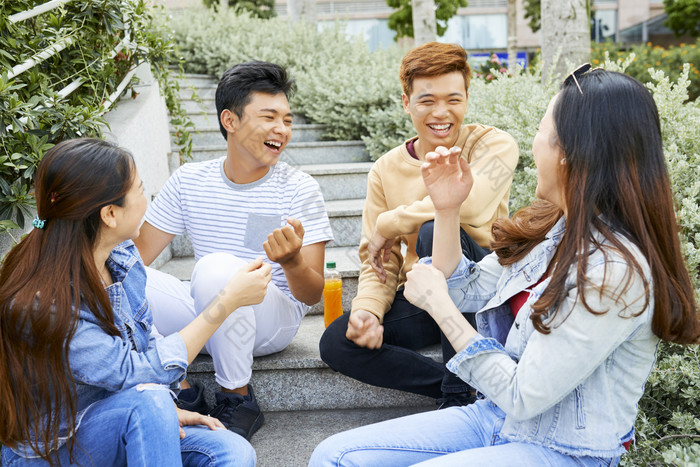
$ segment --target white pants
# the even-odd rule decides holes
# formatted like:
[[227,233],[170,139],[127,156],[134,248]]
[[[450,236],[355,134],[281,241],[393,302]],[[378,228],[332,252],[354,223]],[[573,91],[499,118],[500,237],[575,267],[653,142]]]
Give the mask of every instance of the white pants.
[[[244,386],[249,382],[252,372],[253,357],[279,352],[289,345],[296,333],[303,314],[297,304],[270,282],[263,302],[257,305],[241,307],[232,313],[206,343],[203,352],[212,356],[217,383],[228,390]],[[228,281],[246,262],[229,253],[212,253],[201,258],[195,266],[191,282],[183,282],[168,274],[148,267],[146,292],[152,312],[157,332],[165,336],[180,331],[199,315],[221,290]]]

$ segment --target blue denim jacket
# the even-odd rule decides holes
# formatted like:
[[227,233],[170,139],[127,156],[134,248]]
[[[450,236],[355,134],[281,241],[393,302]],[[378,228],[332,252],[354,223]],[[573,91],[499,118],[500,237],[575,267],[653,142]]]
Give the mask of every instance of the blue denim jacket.
[[[655,361],[659,339],[652,333],[653,292],[646,304],[643,280],[638,274],[632,274],[627,290],[621,290],[631,269],[618,252],[606,247],[607,258],[599,248],[590,253],[587,274],[592,285],[582,290],[577,289],[575,267],[566,280],[567,293],[547,335],[535,331],[530,318],[532,304],[539,298],[549,282],[549,277],[533,288],[530,297],[514,319],[508,301],[510,297],[536,284],[544,274],[565,231],[565,219],[561,218],[544,240],[520,261],[507,267],[500,266],[494,253],[476,264],[463,257],[460,264],[448,281],[451,297],[461,312],[475,312],[479,334],[465,348],[448,362],[448,368],[487,397],[505,412],[506,418],[500,436],[510,441],[533,443],[575,456],[617,457],[626,451],[622,444],[632,437],[638,402]],[[640,264],[651,288],[651,277],[647,261],[628,239],[621,238]],[[608,313],[593,315],[580,302],[582,293],[591,309]],[[599,287],[604,283],[607,287],[602,294]]]
[[[184,379],[187,366],[187,348],[179,333],[158,339],[151,337],[152,315],[145,295],[146,271],[138,252],[132,241],[127,241],[114,248],[106,262],[114,283],[106,288],[113,311],[115,325],[120,332],[121,336],[110,336],[103,331],[93,313],[82,305],[75,335],[70,343],[68,356],[77,391],[77,403],[76,430],[80,430],[80,422],[87,409],[94,403],[115,393],[143,383],[155,383],[168,386],[178,383]],[[37,457],[27,444],[16,447],[13,451],[22,457]],[[73,434],[68,432],[67,423],[64,419],[61,424],[60,444],[64,443]]]

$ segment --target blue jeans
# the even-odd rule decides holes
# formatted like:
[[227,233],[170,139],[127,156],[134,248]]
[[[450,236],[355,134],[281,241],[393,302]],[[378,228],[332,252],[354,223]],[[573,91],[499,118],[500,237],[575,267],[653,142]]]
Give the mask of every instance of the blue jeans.
[[[245,439],[227,430],[211,430],[207,427],[199,426],[185,427],[186,437],[179,440],[178,429],[179,425],[174,404],[168,390],[160,385],[140,391],[138,386],[115,394],[90,406],[81,421],[75,436],[72,463],[66,445],[61,446],[56,455],[59,465],[81,465],[85,466],[102,465],[163,466],[253,466],[256,460],[255,451]],[[49,464],[39,458],[23,458],[8,448],[2,447],[2,466],[44,466]]]
[[423,467],[482,466],[496,467],[517,465],[538,467],[547,466],[565,467],[616,466],[619,458],[605,459],[582,456],[569,456],[538,445],[523,443],[510,443],[500,437],[500,430],[506,415],[490,401],[483,399],[471,405],[421,413],[354,429],[331,436],[318,445],[312,455],[309,467],[367,466],[378,467],[419,465]]

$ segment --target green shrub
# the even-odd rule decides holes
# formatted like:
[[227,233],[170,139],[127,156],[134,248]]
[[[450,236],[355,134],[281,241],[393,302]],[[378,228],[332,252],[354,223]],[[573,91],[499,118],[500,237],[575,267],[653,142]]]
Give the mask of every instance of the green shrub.
[[[314,26],[302,22],[293,24],[283,19],[262,20],[229,10],[216,13],[204,10],[192,10],[173,14],[172,25],[187,72],[204,73],[219,76],[232,65],[255,59],[273,62],[287,67],[297,82],[297,93],[290,99],[293,112],[306,116],[308,120],[328,125],[324,139],[356,140],[370,135],[369,128],[372,124],[370,114],[375,111],[392,107],[401,93],[398,77],[398,68],[403,51],[394,47],[370,53],[362,39],[348,37],[340,25],[328,27],[321,32]],[[373,151],[373,155],[377,157],[382,153]]]
[[645,83],[651,83],[652,79],[649,73],[650,68],[663,70],[672,80],[678,79],[682,72],[684,63],[690,63],[689,77],[690,81],[688,91],[690,100],[696,100],[700,94],[700,39],[694,44],[687,44],[665,48],[658,46],[654,46],[650,43],[627,47],[611,42],[592,44],[591,53],[592,64],[597,65],[605,62],[605,53],[607,52],[611,60],[624,60],[634,53],[634,58],[626,69],[626,73]]
[[[186,154],[191,148],[187,121],[177,98],[177,83],[170,78],[169,65],[175,62],[172,41],[151,8],[142,0],[73,1],[51,11],[16,24],[10,24],[9,15],[29,9],[44,2],[35,0],[15,0],[0,3],[0,220],[14,220],[21,228],[33,204],[32,181],[35,170],[44,153],[60,140],[84,136],[100,136],[103,110],[102,104],[115,90],[126,74],[141,62],[148,61],[159,83],[179,133],[178,141]],[[8,80],[9,70],[56,42],[71,37],[74,43],[60,53],[14,78]],[[132,36],[127,46],[111,59],[111,52],[124,36],[124,16],[131,22]],[[86,80],[82,86],[64,99],[57,92],[79,77]]]
[[645,388],[645,392],[639,404],[639,413],[636,423],[636,443],[622,459],[622,465],[629,466],[674,465],[700,465],[700,407],[700,357],[697,347],[684,347],[663,343],[660,348],[658,359]]

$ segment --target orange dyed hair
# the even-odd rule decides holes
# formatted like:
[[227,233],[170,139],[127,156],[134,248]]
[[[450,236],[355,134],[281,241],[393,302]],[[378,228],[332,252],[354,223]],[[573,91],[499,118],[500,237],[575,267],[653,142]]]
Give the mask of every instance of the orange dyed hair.
[[400,69],[400,79],[403,92],[410,96],[414,79],[418,77],[428,77],[439,76],[456,71],[463,75],[466,89],[468,92],[471,70],[467,60],[467,53],[460,45],[434,42],[429,42],[413,49],[404,56]]

